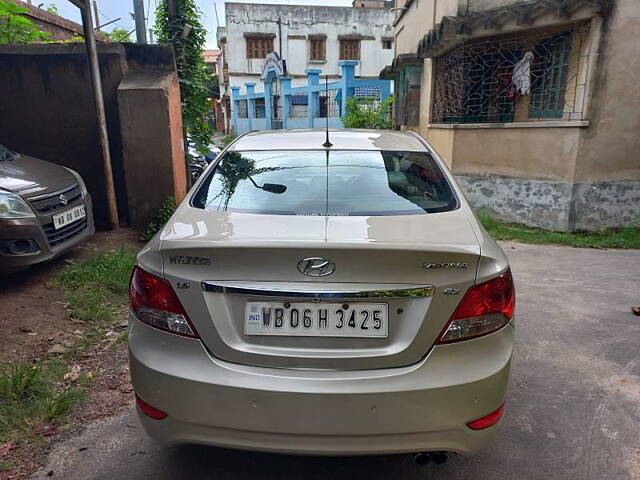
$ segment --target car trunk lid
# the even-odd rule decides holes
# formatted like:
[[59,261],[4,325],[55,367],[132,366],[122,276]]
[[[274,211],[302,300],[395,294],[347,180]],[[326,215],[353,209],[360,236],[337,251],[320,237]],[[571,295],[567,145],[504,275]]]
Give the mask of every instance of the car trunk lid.
[[[183,206],[178,221],[171,222],[163,231],[161,247],[165,277],[171,282],[206,347],[216,356],[224,360],[251,365],[286,368],[364,369],[400,366],[417,362],[427,354],[466,290],[474,281],[480,249],[463,210],[421,215],[362,217],[345,217],[266,215],[218,213]],[[384,304],[388,310],[388,332],[386,337],[344,338],[339,337],[248,335],[245,329],[247,302],[273,302],[295,305],[300,302],[315,302],[321,305],[343,305],[354,308],[361,304]],[[301,260],[316,257],[330,259],[336,270],[327,276],[307,276],[298,268]]]

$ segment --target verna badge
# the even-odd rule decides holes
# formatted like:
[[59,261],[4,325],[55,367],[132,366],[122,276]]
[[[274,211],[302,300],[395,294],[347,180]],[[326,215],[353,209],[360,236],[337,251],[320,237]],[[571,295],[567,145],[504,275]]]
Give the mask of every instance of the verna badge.
[[322,257],[308,257],[298,262],[297,267],[298,271],[304,275],[320,277],[329,275],[335,272],[336,266],[330,259]]

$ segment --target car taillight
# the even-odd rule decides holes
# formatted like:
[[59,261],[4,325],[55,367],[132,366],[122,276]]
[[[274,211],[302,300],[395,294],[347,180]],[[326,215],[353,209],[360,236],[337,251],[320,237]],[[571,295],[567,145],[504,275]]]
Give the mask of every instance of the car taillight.
[[130,307],[135,316],[144,323],[162,330],[180,335],[196,338],[199,338],[177,296],[168,282],[142,269],[136,265],[131,278],[129,293]]
[[473,338],[492,333],[503,327],[512,319],[515,305],[515,292],[511,272],[508,270],[501,275],[488,281],[470,288],[465,295],[436,343],[449,343]]

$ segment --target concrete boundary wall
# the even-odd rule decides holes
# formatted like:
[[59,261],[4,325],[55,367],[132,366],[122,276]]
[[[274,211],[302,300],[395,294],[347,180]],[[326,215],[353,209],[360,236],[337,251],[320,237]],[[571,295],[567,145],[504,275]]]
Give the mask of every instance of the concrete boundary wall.
[[[166,196],[175,194],[180,200],[187,190],[181,131],[180,103],[173,51],[166,47],[125,44],[98,45],[104,100],[119,214],[123,223],[143,228]],[[108,228],[108,213],[95,110],[84,44],[36,44],[32,45],[0,45],[0,143],[20,152],[74,169],[82,175],[92,196],[97,228]],[[138,102],[134,108],[122,108],[119,92],[120,85],[132,85],[128,76],[147,75],[147,83],[139,87],[157,93],[152,102]],[[162,172],[163,181],[152,183],[131,175],[139,166],[146,171]],[[150,193],[147,199],[144,192]]]
[[636,220],[640,214],[640,182],[611,182],[577,183],[561,181],[550,181],[489,175],[455,175],[473,208],[486,210],[504,221],[519,223],[557,231],[592,230],[627,225]]

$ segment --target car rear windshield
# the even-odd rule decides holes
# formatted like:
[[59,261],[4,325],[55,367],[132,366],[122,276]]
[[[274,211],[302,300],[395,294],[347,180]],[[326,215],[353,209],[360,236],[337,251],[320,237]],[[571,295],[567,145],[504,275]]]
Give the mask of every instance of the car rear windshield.
[[371,151],[247,151],[243,152],[227,152],[201,185],[192,202],[193,207],[216,211],[292,215],[355,216],[407,215],[449,211],[457,207],[457,200],[444,174],[429,152]]

